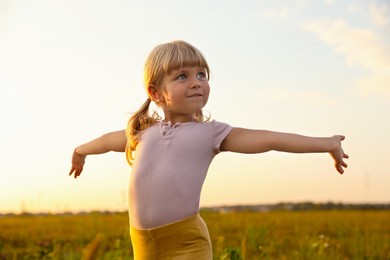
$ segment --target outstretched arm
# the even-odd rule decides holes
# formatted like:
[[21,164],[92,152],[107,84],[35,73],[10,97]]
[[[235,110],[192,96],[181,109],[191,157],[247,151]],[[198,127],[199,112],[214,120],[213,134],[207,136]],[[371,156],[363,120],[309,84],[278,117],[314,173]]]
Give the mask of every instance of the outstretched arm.
[[74,178],[76,178],[82,173],[83,167],[85,163],[85,159],[87,155],[96,154],[100,154],[105,153],[110,151],[123,152],[125,151],[127,140],[125,130],[119,130],[121,131],[111,132],[103,135],[87,143],[81,145],[76,148],[73,153],[72,160],[72,166],[69,175],[72,175],[74,172]]
[[331,155],[335,162],[335,166],[337,171],[342,174],[347,165],[343,160],[349,156],[344,153],[340,143],[345,137],[340,135],[336,135],[332,137],[311,137],[288,133],[284,133],[262,130],[254,130],[239,128],[234,128],[225,139],[221,145],[220,150],[223,151],[228,151],[242,153],[260,153],[270,151],[272,150],[295,153],[310,153],[327,152]]

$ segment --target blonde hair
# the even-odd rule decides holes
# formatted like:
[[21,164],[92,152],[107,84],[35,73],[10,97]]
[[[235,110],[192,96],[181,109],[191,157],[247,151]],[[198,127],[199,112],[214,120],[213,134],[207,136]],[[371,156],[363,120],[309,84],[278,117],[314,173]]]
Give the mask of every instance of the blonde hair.
[[[163,92],[163,80],[165,75],[169,75],[174,70],[189,66],[197,66],[205,68],[207,73],[208,80],[210,76],[210,70],[206,60],[200,51],[190,44],[184,41],[174,41],[168,43],[162,44],[155,47],[149,55],[144,66],[144,86],[147,92],[148,86],[153,85],[159,92]],[[146,101],[134,115],[129,120],[126,132],[127,139],[126,152],[126,156],[128,163],[132,166],[135,158],[134,154],[142,131],[148,128],[161,119],[160,115],[154,110],[150,116],[149,111],[149,107],[152,100],[152,96],[149,96]],[[202,111],[198,111],[195,116],[197,121],[206,121],[209,119],[203,117]]]

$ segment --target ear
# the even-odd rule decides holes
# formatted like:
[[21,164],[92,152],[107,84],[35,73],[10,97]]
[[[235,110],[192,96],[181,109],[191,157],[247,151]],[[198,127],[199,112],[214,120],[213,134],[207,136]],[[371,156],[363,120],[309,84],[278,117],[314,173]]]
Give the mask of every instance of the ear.
[[160,92],[156,87],[157,86],[151,85],[149,85],[147,89],[148,94],[151,98],[153,101],[157,102],[161,102],[162,100],[162,96]]

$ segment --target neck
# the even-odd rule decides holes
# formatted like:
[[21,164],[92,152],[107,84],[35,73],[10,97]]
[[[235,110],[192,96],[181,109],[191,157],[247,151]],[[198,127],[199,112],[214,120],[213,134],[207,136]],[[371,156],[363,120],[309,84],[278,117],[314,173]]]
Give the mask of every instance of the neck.
[[197,122],[195,115],[180,115],[174,116],[165,114],[165,115],[164,121],[166,122],[170,121],[173,124],[178,123],[193,122]]

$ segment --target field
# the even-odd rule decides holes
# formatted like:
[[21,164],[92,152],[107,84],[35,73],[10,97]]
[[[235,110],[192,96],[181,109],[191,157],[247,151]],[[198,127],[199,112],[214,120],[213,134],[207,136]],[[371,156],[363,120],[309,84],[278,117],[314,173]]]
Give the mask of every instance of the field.
[[[222,213],[201,211],[201,215],[208,225],[213,245],[214,259],[385,259],[390,259],[390,210],[371,211],[347,210],[330,211],[287,211]],[[0,259],[132,259],[132,249],[128,231],[128,218],[127,213],[104,214],[100,213],[93,213],[82,215],[48,215],[44,216],[30,215],[4,216],[0,217]]]

